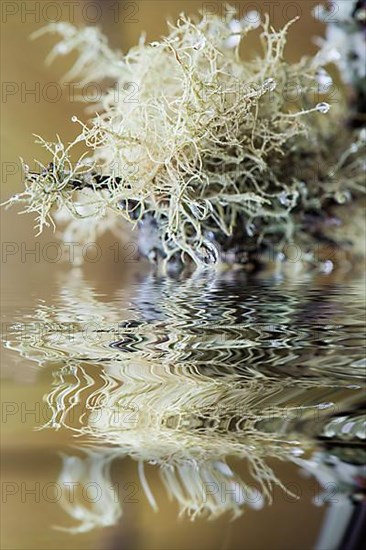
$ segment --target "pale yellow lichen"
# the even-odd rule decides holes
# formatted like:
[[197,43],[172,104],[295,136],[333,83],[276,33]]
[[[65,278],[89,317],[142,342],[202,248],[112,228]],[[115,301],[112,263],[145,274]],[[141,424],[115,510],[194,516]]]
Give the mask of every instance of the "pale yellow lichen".
[[[190,258],[197,264],[216,263],[227,239],[239,236],[242,247],[288,240],[304,229],[303,213],[324,210],[329,202],[340,203],[352,200],[362,192],[364,185],[361,148],[365,145],[364,133],[338,132],[344,114],[340,103],[327,115],[330,107],[319,95],[318,76],[324,60],[321,54],[290,63],[283,56],[289,22],[280,32],[272,29],[267,16],[261,24],[262,55],[247,60],[241,58],[240,47],[255,26],[241,24],[239,31],[232,15],[224,20],[216,16],[191,19],[182,14],[175,26],[170,25],[169,34],[158,42],[148,43],[143,39],[125,55],[111,51],[100,33],[93,28],[79,30],[66,23],[51,25],[48,30],[62,35],[63,39],[51,57],[76,49],[80,57],[71,71],[86,82],[113,76],[117,84],[102,95],[97,117],[88,124],[80,123],[80,134],[74,142],[84,142],[92,163],[87,169],[82,161],[75,170],[69,162],[70,145],[64,149],[60,143],[50,148],[54,163],[38,177],[26,173],[26,193],[19,199],[28,201],[26,211],[36,211],[40,230],[47,221],[53,206],[66,209],[79,218],[76,191],[86,187],[93,191],[88,197],[89,210],[83,209],[83,216],[102,216],[108,208],[135,224],[149,213],[158,227],[160,254],[168,259],[172,257]],[[288,85],[297,92],[292,98],[288,91]]]

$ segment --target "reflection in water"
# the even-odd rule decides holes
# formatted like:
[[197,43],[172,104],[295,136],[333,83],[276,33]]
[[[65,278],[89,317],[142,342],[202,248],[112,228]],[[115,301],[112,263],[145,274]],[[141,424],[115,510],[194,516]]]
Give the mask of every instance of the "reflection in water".
[[[97,526],[113,525],[122,513],[113,491],[110,469],[116,458],[129,456],[136,460],[141,484],[152,507],[158,508],[145,468],[146,464],[155,465],[168,494],[178,502],[182,513],[215,517],[227,511],[238,516],[246,505],[258,509],[271,502],[274,484],[287,491],[268,462],[273,458],[297,464],[316,477],[326,491],[317,501],[327,500],[330,480],[334,485],[334,491],[348,499],[360,487],[365,456],[360,444],[365,437],[364,416],[359,412],[364,382],[362,283],[345,286],[249,280],[244,274],[202,272],[180,280],[148,275],[133,288],[130,305],[124,307],[122,294],[107,304],[75,271],[62,283],[57,308],[41,304],[23,332],[15,325],[14,336],[6,345],[42,366],[53,365],[55,382],[46,397],[50,415],[44,427],[71,430],[78,438],[78,455],[64,456],[60,481],[71,483],[97,482],[102,489],[102,497],[92,504],[84,502],[81,496],[62,500],[63,508],[78,522],[73,532],[82,532]],[[236,474],[231,463],[237,458],[246,462],[250,481]]]
[[[76,533],[86,532],[94,528],[114,525],[121,516],[121,508],[117,499],[110,475],[110,465],[120,454],[110,449],[95,449],[85,448],[85,457],[63,455],[63,468],[58,480],[59,486],[68,488],[72,490],[72,499],[69,491],[62,492],[62,499],[60,503],[64,510],[74,519],[78,522],[78,526],[74,528],[57,528]],[[95,498],[91,507],[85,499],[82,489],[89,486],[100,488],[100,498]]]

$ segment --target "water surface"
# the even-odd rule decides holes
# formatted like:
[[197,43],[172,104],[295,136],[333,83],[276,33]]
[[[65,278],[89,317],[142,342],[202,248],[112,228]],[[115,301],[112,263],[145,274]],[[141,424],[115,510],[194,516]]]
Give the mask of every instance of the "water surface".
[[[312,548],[338,548],[350,525],[355,533],[364,486],[364,435],[363,398],[365,369],[364,350],[364,281],[357,279],[338,282],[327,277],[307,278],[297,282],[271,277],[254,278],[239,272],[213,273],[209,271],[173,278],[149,272],[136,276],[121,286],[104,279],[87,281],[80,270],[72,270],[50,283],[51,294],[44,298],[41,287],[30,295],[12,294],[5,304],[3,380],[4,471],[6,484],[4,515],[8,525],[4,538],[5,548]],[[22,530],[16,528],[21,516]]]

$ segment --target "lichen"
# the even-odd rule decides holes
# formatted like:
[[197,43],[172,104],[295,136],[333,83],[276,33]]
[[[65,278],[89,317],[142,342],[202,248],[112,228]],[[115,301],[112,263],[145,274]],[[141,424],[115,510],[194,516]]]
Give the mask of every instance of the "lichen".
[[[361,151],[366,142],[364,130],[339,130],[347,116],[343,101],[331,108],[319,91],[319,78],[324,78],[324,51],[290,64],[284,57],[287,31],[293,20],[278,32],[272,27],[267,16],[260,24],[263,55],[244,59],[241,53],[247,34],[257,26],[238,22],[232,14],[224,20],[216,16],[191,18],[181,15],[176,25],[169,25],[169,34],[158,42],[146,43],[144,37],[126,54],[109,50],[104,37],[94,28],[77,29],[68,23],[53,23],[45,31],[60,34],[63,40],[53,51],[51,57],[76,50],[80,56],[70,73],[84,82],[113,77],[117,83],[104,93],[98,106],[98,115],[86,125],[79,120],[80,133],[70,145],[42,143],[52,154],[52,163],[38,174],[25,171],[26,192],[9,201],[26,201],[26,212],[36,212],[38,230],[53,222],[54,211],[69,212],[72,217],[98,219],[110,211],[139,227],[148,224],[151,241],[146,237],[140,248],[149,259],[192,261],[198,265],[215,263],[232,255],[239,261],[246,262],[250,252],[268,244],[279,246],[294,239],[303,242],[302,235],[308,232],[306,213],[325,218],[330,206],[355,200],[364,190],[364,175]],[[72,164],[72,146],[81,142],[85,145],[87,158]],[[289,94],[289,85],[296,95]]]

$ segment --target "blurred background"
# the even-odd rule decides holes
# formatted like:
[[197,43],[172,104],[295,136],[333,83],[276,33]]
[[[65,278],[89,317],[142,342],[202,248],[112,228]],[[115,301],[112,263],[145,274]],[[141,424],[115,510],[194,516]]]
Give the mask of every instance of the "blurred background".
[[[70,121],[73,114],[86,121],[85,105],[70,98],[69,89],[61,84],[60,80],[72,63],[72,56],[57,59],[51,66],[45,66],[45,58],[57,39],[48,35],[32,41],[29,36],[36,30],[54,20],[64,20],[79,25],[95,24],[101,27],[113,47],[125,51],[136,43],[141,33],[146,32],[148,41],[158,39],[166,30],[166,18],[176,19],[180,12],[197,13],[201,8],[221,13],[224,3],[216,0],[209,2],[174,0],[120,1],[25,1],[2,1],[1,6],[1,77],[2,81],[1,122],[1,166],[2,170],[1,201],[23,189],[19,156],[32,165],[34,159],[45,160],[44,151],[34,141],[33,133],[52,141],[58,133],[65,143],[75,137],[75,125]],[[304,496],[298,503],[279,494],[275,505],[260,512],[248,511],[241,520],[229,524],[226,518],[215,523],[176,521],[177,508],[164,501],[158,515],[153,514],[144,496],[137,505],[128,505],[120,525],[102,532],[73,536],[51,529],[51,525],[62,524],[64,519],[57,505],[30,499],[10,498],[2,508],[2,545],[3,549],[118,548],[202,548],[299,549],[312,547],[324,514],[311,503],[316,483],[299,477],[296,467],[280,463],[275,469],[284,484],[298,483]],[[20,254],[20,242],[26,251],[56,240],[51,230],[35,238],[34,221],[28,216],[16,216],[16,208],[1,212],[3,250],[14,251],[2,257],[2,292],[3,318],[8,323],[21,311],[31,311],[36,301],[42,300],[51,307],[57,296],[60,272],[70,269],[70,265],[62,265],[28,255]],[[50,482],[57,479],[60,466],[59,451],[69,442],[66,434],[32,431],[35,420],[30,414],[24,423],[19,415],[13,415],[2,426],[3,479],[30,484]],[[243,14],[251,10],[270,13],[272,24],[279,28],[296,15],[300,20],[290,30],[287,53],[290,60],[315,51],[312,37],[323,33],[323,26],[314,20],[311,11],[317,1],[257,0],[230,3]],[[32,411],[52,382],[52,375],[44,371],[35,384],[35,367],[6,350],[2,350],[2,402],[21,402]],[[109,254],[100,262],[85,266],[84,276],[91,286],[103,293],[103,300],[108,300],[117,288],[125,287],[128,304],[128,281],[135,266],[116,265]],[[136,481],[135,463],[124,461],[122,479]],[[153,489],[161,500],[158,483],[152,483]],[[12,242],[14,248],[5,248]]]

